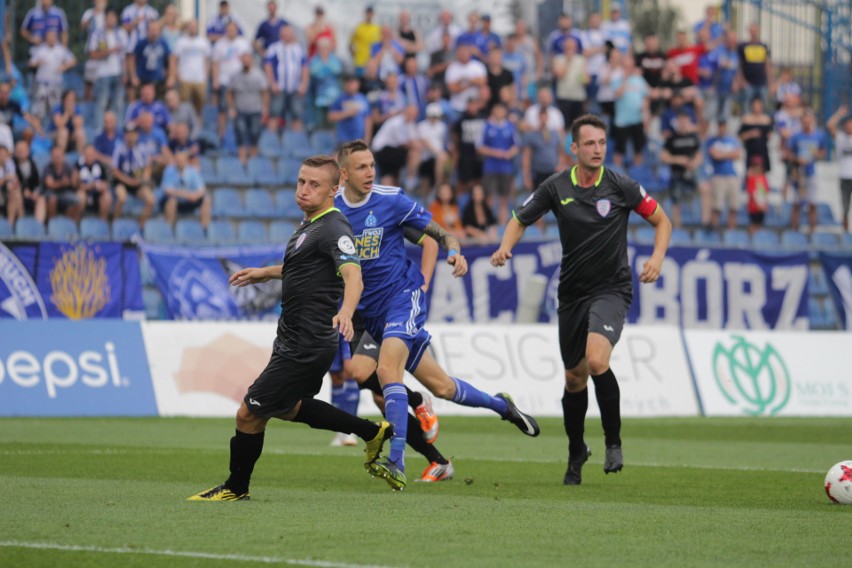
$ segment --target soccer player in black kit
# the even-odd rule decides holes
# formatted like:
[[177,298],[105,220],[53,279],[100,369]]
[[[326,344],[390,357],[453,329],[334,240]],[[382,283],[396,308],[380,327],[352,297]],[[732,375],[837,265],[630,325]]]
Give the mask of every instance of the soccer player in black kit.
[[581,484],[581,470],[591,453],[583,438],[588,399],[587,383],[590,374],[594,383],[606,444],[604,473],[621,471],[623,464],[620,433],[620,389],[610,366],[611,352],[619,338],[632,297],[632,277],[627,255],[627,231],[630,212],[635,211],[655,228],[654,248],[639,277],[641,283],[657,281],[671,235],[671,223],[662,208],[632,179],[604,168],[607,136],[605,123],[595,115],[584,115],[575,120],[571,127],[573,139],[571,148],[577,159],[577,165],[550,177],[515,211],[507,226],[499,248],[490,258],[493,265],[502,266],[512,257],[511,250],[520,240],[526,227],[532,224],[549,210],[556,216],[563,251],[558,290],[558,321],[560,348],[565,370],[566,385],[562,401],[565,431],[569,439],[568,467],[564,479],[566,485]]
[[323,401],[314,399],[338,349],[338,333],[350,341],[353,335],[352,319],[363,288],[360,265],[350,224],[334,205],[334,197],[339,178],[339,169],[333,156],[313,156],[303,162],[298,174],[296,200],[306,217],[287,243],[283,265],[240,270],[231,276],[230,283],[239,286],[265,282],[274,278],[282,279],[282,309],[272,355],[266,368],[249,388],[236,415],[236,432],[230,443],[230,477],[222,484],[187,499],[194,501],[233,501],[249,499],[249,482],[255,464],[261,455],[266,424],[272,418],[304,423],[313,428],[355,434],[367,442],[365,466],[378,458],[385,440],[392,436],[392,428],[388,422],[375,423],[349,414]]

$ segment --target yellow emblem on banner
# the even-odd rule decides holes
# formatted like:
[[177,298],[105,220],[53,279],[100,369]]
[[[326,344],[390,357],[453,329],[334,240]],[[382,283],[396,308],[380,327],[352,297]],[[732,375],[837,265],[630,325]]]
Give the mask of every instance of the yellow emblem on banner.
[[60,312],[70,319],[75,320],[91,318],[107,305],[110,300],[111,294],[106,268],[106,258],[97,258],[93,250],[85,245],[81,244],[66,250],[50,272],[50,279],[52,290],[51,300],[57,307]]

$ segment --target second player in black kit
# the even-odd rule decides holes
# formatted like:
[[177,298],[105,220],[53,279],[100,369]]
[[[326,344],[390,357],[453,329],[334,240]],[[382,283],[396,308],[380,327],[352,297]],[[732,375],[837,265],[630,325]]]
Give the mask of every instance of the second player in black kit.
[[563,251],[558,288],[558,321],[560,348],[565,370],[566,386],[562,401],[565,431],[569,439],[568,467],[564,479],[566,485],[580,485],[582,467],[592,453],[584,441],[584,422],[588,404],[587,382],[590,375],[593,380],[605,436],[606,450],[603,470],[607,473],[620,471],[623,466],[620,432],[620,389],[609,363],[612,349],[619,339],[632,298],[632,276],[627,254],[628,217],[633,210],[655,227],[654,252],[643,268],[639,281],[652,282],[658,278],[671,233],[671,224],[663,211],[638,183],[626,176],[606,169],[603,165],[606,154],[606,125],[595,115],[583,115],[572,124],[573,150],[579,165],[549,177],[515,212],[507,227],[499,249],[492,256],[492,265],[503,266],[511,256],[511,250],[520,239],[525,228],[550,211],[556,216]]

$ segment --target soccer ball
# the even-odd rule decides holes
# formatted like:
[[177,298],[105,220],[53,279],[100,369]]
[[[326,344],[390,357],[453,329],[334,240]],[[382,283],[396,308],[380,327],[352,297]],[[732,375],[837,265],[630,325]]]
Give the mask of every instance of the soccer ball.
[[852,461],[844,461],[836,464],[829,470],[825,478],[825,490],[828,497],[833,503],[848,504],[852,504]]

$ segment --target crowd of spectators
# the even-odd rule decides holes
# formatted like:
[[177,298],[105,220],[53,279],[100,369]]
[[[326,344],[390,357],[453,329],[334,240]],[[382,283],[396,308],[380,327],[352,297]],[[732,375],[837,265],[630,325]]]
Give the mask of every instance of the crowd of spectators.
[[[341,39],[319,5],[313,21],[302,29],[279,15],[276,1],[266,2],[267,16],[253,33],[241,23],[235,6],[224,0],[203,29],[195,20],[182,20],[173,5],[160,14],[144,0],[136,0],[118,11],[96,0],[79,23],[88,33],[84,61],[78,62],[68,48],[69,21],[53,0],[42,0],[25,17],[19,36],[28,43],[27,78],[12,63],[5,43],[5,71],[0,89],[0,203],[10,224],[29,214],[44,223],[57,214],[77,220],[90,213],[106,220],[121,217],[130,195],[141,204],[140,225],[161,212],[172,225],[181,214],[197,214],[205,228],[211,219],[211,198],[199,171],[202,155],[226,152],[229,128],[235,136],[234,152],[244,166],[257,156],[259,142],[265,134],[329,131],[340,142],[362,137],[374,150],[381,183],[400,185],[432,208],[435,219],[461,238],[493,241],[516,201],[554,173],[572,165],[570,123],[586,111],[602,114],[611,128],[610,166],[620,168],[670,200],[675,227],[683,225],[682,203],[700,200],[700,225],[707,229],[737,226],[737,211],[746,206],[752,233],[763,225],[772,189],[765,176],[772,168],[784,169],[781,201],[792,203],[791,228],[798,229],[805,210],[811,232],[816,224],[814,163],[824,158],[831,133],[840,155],[845,229],[852,186],[852,122],[842,106],[822,129],[789,68],[776,69],[756,23],[740,38],[713,5],[693,27],[677,31],[673,45],[666,50],[656,35],[636,39],[619,3],[611,3],[609,14],[592,13],[583,24],[562,13],[553,32],[541,42],[521,19],[507,35],[494,32],[488,13],[470,12],[463,26],[443,10],[434,29],[417,29],[404,9],[394,25],[379,23],[373,7],[367,7],[350,37]],[[65,80],[71,69],[83,68],[84,102]],[[774,164],[769,150],[772,137],[778,137],[782,161]],[[93,108],[85,121],[81,101]],[[347,47],[352,62],[339,56]]]

